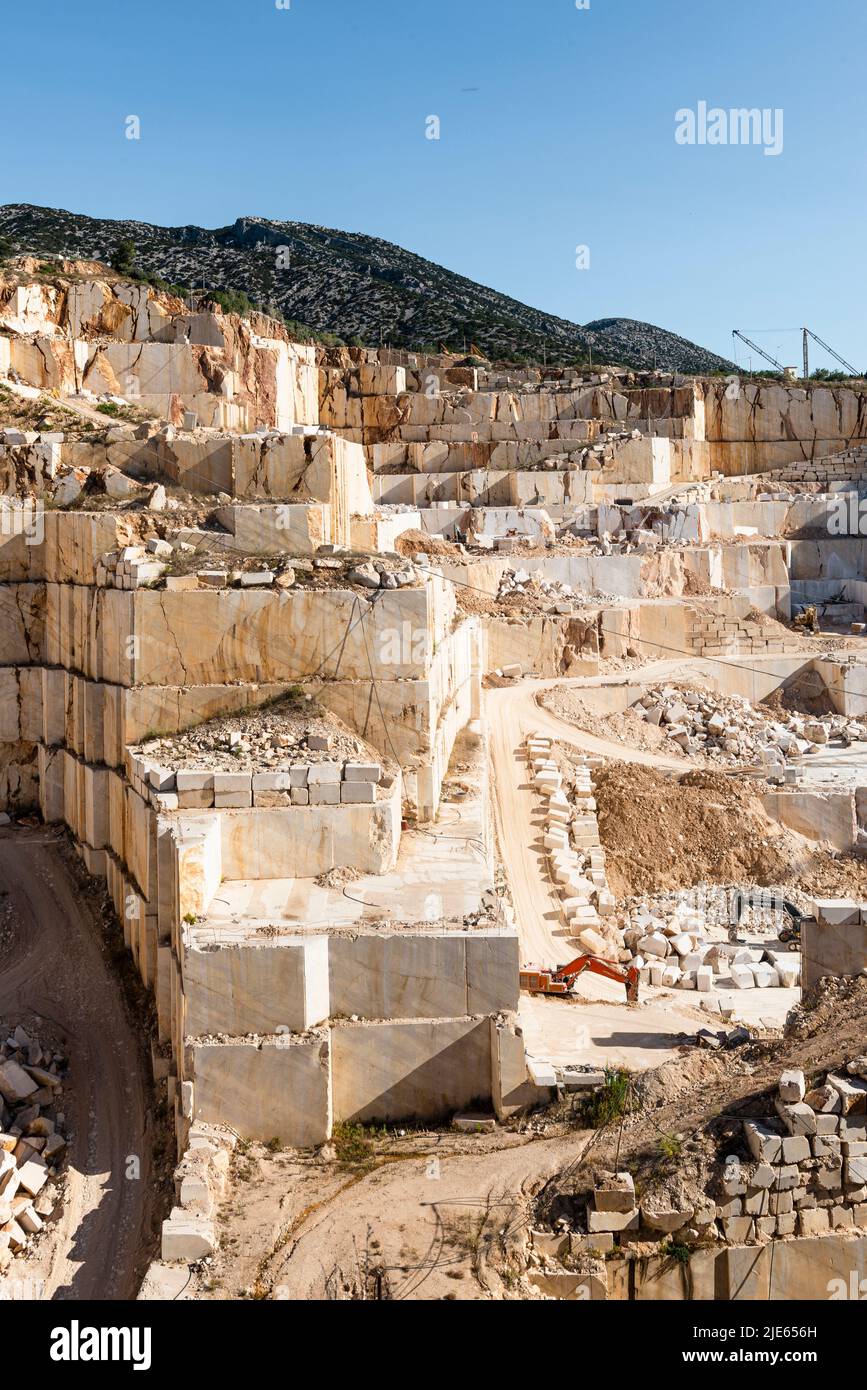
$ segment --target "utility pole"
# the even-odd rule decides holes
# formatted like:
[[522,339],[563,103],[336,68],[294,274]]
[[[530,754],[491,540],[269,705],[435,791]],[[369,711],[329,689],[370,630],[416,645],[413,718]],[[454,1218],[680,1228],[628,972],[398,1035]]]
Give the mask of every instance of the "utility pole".
[[809,380],[809,359],[808,332],[805,326],[803,330],[803,365],[804,381]]

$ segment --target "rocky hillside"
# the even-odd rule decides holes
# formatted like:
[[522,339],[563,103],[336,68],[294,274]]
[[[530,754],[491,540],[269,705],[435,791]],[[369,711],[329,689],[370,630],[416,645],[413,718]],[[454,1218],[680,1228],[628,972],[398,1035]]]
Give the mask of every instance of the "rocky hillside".
[[663,329],[630,319],[611,318],[580,326],[532,308],[381,239],[299,223],[240,217],[232,226],[211,230],[193,226],[166,228],[138,222],[98,219],[31,205],[0,206],[0,234],[20,252],[109,261],[122,240],[135,242],[137,272],[188,287],[242,291],[257,305],[276,307],[287,320],[369,345],[383,343],[410,349],[448,347],[459,351],[473,343],[491,358],[574,361],[615,363],[635,368],[700,373],[729,368],[729,362]]

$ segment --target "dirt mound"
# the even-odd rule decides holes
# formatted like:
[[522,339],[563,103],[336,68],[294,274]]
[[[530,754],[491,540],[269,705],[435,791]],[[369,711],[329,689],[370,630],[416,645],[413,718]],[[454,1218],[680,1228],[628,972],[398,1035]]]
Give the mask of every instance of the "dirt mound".
[[433,556],[440,556],[444,558],[454,559],[459,552],[459,546],[438,536],[432,536],[418,530],[407,530],[398,537],[395,543],[395,550],[402,556],[411,556],[422,553]]
[[478,590],[461,585],[457,587],[455,591],[458,610],[463,613],[470,616],[495,616],[501,614],[501,608],[495,596],[483,593]]
[[792,868],[793,859],[804,856],[799,843],[766,817],[756,793],[748,783],[736,781],[720,773],[695,771],[679,778],[668,777],[653,769],[615,762],[595,774],[594,781],[601,841],[606,853],[609,884],[617,897],[690,886],[698,881],[717,883],[745,880],[762,885],[782,880]]
[[732,804],[741,804],[748,799],[755,799],[752,793],[745,794],[745,783],[735,780],[723,773],[712,770],[691,770],[678,779],[679,785],[695,790],[712,792],[722,799],[730,798]]
[[708,1083],[725,1077],[731,1069],[732,1053],[694,1049],[690,1051],[684,1050],[676,1059],[668,1062],[657,1068],[636,1075],[633,1080],[633,1094],[636,1107],[643,1111],[653,1111],[673,1102],[680,1096],[692,1093]]
[[692,571],[687,571],[684,576],[683,591],[683,596],[700,597],[719,597],[722,589],[713,585],[702,576]]
[[791,886],[796,886],[811,897],[828,898],[850,898],[867,901],[867,861],[859,857],[847,855],[838,857],[824,850],[816,849],[810,853],[795,866],[791,867],[784,882]]

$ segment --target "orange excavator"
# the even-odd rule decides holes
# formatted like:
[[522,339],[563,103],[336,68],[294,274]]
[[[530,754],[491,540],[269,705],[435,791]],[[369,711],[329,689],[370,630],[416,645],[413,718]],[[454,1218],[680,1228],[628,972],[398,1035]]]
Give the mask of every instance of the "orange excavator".
[[527,968],[519,973],[519,987],[533,994],[563,996],[571,994],[577,978],[586,970],[624,984],[628,1003],[637,1003],[639,999],[639,972],[634,965],[626,969],[613,962],[587,955],[581,955],[566,965],[552,970]]

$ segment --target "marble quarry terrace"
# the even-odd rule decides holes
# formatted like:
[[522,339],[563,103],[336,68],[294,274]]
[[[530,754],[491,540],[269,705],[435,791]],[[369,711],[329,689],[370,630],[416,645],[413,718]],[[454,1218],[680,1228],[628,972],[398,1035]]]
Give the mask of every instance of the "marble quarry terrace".
[[[488,1254],[483,1296],[503,1298],[730,1298],[749,1264],[752,1297],[817,1296],[835,1270],[867,1266],[867,562],[867,385],[533,367],[373,348],[329,348],[291,341],[281,321],[185,302],[95,264],[16,258],[0,271],[0,871],[39,852],[91,907],[109,944],[91,968],[136,1017],[149,1131],[163,1128],[169,1167],[150,1176],[149,1218],[160,1239],[130,1259],[124,1298],[328,1297],[329,1249],[289,1261],[278,1216],[289,1165],[306,1154],[302,1207],[347,1171],[390,1173],[379,1202],[417,1211],[421,1199],[386,1157],[427,1160],[432,1135],[490,1186],[530,1184],[519,1236]],[[54,1288],[69,1249],[87,1126],[67,1123],[76,1099],[76,1033],[46,1034],[0,985],[0,1280],[35,1276]],[[273,1198],[271,1254],[253,1261],[243,1176],[256,1161]],[[645,1108],[656,1105],[672,1132],[655,1169],[641,1149]],[[367,1297],[367,1271],[337,1256],[344,1297]],[[20,903],[0,897],[0,982]],[[361,1219],[348,1201],[329,1238],[341,1250]],[[530,1137],[555,1145],[546,1169],[539,1141],[516,1168],[515,1146]],[[419,1297],[448,1297],[442,1277]]]

